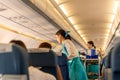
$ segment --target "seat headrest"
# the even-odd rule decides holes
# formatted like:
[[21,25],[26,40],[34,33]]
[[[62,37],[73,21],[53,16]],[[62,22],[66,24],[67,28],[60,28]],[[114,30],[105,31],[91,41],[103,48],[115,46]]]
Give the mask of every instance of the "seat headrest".
[[28,68],[27,70],[28,66],[28,55],[26,51],[21,47],[15,44],[0,44],[0,74],[18,74],[16,75],[22,74],[20,75],[24,74],[22,75],[27,74],[28,74]]
[[0,53],[8,52],[12,52],[12,44],[4,44],[0,43]]
[[28,53],[38,53],[49,52],[51,50],[47,48],[31,48],[33,49],[28,49]]
[[116,44],[113,50],[111,55],[113,56],[111,56],[112,60],[111,58],[112,62],[112,70],[114,71],[118,71],[116,72],[120,71],[120,60],[119,62],[120,56],[120,42]]

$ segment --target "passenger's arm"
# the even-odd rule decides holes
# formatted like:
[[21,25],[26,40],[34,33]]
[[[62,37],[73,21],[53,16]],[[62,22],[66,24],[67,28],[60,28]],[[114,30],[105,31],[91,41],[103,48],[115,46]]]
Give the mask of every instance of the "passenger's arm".
[[37,69],[37,68],[31,66],[30,68],[29,66],[29,72],[30,80],[56,80],[56,79],[53,75],[49,74]]

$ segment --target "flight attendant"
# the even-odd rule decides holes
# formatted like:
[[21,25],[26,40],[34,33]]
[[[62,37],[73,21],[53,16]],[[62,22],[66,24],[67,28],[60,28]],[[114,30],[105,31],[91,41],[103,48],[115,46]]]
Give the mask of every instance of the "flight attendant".
[[[98,55],[96,53],[96,47],[93,41],[89,41],[87,42],[88,50],[86,57],[86,58],[90,59],[89,58],[91,59],[92,58],[98,59]],[[92,65],[87,65],[87,70],[86,68],[88,75],[92,75],[93,76],[89,76],[94,79],[96,77],[94,76],[93,75],[93,74],[98,75],[98,71],[99,73],[98,68],[99,70],[98,65],[94,64]]]
[[87,56],[91,58],[96,55],[96,46],[95,46],[93,41],[88,41],[87,45],[88,47],[88,49]]
[[62,53],[63,53],[68,57],[68,61],[69,75],[70,80],[88,80],[84,67],[80,61],[79,57],[78,56],[78,52],[71,40],[71,38],[69,34],[69,32],[65,32],[64,30],[60,29],[60,30],[56,32],[56,36],[57,40],[61,45],[62,43]]

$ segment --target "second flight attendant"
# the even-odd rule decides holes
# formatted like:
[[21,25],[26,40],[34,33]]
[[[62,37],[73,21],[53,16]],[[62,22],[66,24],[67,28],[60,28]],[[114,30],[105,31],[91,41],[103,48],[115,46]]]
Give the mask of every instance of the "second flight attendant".
[[62,43],[62,53],[66,54],[66,55],[68,58],[68,62],[69,72],[69,76],[70,80],[88,80],[84,67],[80,61],[79,57],[78,56],[78,52],[71,40],[71,38],[69,34],[68,33],[68,32],[63,31],[65,30],[59,29],[61,30],[57,31],[56,36],[57,40],[61,45]]
[[88,51],[86,57],[87,58],[98,58],[98,55],[96,53],[96,46],[95,46],[93,41],[88,41],[87,45],[88,47]]

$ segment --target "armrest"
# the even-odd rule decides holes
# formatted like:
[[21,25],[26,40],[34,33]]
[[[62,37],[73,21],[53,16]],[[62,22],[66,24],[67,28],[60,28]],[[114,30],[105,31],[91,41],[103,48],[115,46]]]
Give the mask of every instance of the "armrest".
[[105,68],[105,80],[112,80],[112,73],[111,68],[107,68],[106,70]]
[[8,75],[4,74],[6,75],[0,75],[0,80],[27,80],[27,75],[12,75],[6,74]]

